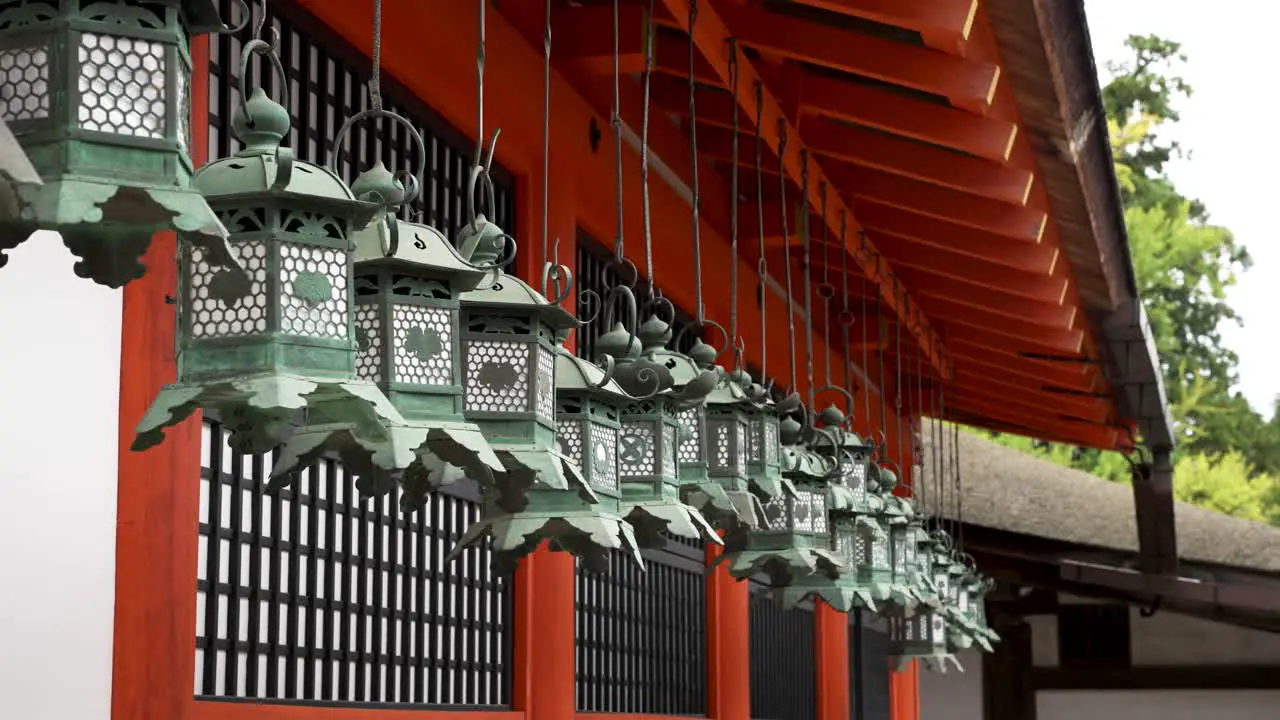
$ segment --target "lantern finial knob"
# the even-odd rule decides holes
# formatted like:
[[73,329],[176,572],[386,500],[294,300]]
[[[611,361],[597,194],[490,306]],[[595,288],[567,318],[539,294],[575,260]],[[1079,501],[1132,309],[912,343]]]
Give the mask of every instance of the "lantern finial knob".
[[781,421],[779,427],[779,433],[782,444],[790,446],[799,443],[802,438],[803,432],[803,426],[795,418],[788,416]]
[[672,334],[670,326],[666,321],[655,314],[642,323],[637,330],[637,336],[645,349],[650,350],[663,347],[670,339]]
[[698,339],[694,343],[687,354],[698,366],[705,369],[711,367],[714,363],[718,355],[717,351],[711,346]]
[[846,418],[843,412],[833,404],[829,406],[820,413],[819,418],[825,428],[836,428],[841,426],[845,423]]
[[232,129],[235,136],[246,146],[242,154],[252,155],[275,152],[283,143],[290,130],[291,124],[288,112],[283,106],[271,98],[259,87],[254,90],[252,95],[246,103],[235,111],[232,120]]
[[404,186],[386,167],[379,159],[373,166],[360,174],[351,187],[353,195],[358,199],[389,208],[396,208],[403,204],[407,196]]

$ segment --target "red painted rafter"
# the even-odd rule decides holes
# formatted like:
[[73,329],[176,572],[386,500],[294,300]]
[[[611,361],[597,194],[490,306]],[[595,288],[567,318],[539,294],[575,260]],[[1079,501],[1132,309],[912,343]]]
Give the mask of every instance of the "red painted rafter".
[[[787,117],[778,99],[766,84],[753,64],[739,53],[737,67],[737,91],[733,98],[738,109],[751,115],[756,112],[756,92],[759,87],[762,108],[760,132],[766,146],[783,157],[783,170],[789,179],[799,184],[801,180],[801,154],[809,152],[794,124]],[[875,262],[880,256],[869,241],[859,253],[859,241],[851,240],[846,247],[853,260],[876,285],[885,307],[903,320],[933,367],[945,376],[949,373],[940,343],[925,319],[885,262]],[[724,87],[731,87],[731,66],[729,43],[732,34],[713,6],[705,0],[662,0],[663,6],[672,14],[702,55],[714,69]],[[848,219],[850,232],[856,229],[854,214],[835,193],[828,193],[827,228],[838,236],[842,215]],[[808,203],[816,208],[821,201],[821,187],[829,181],[821,166],[811,155],[808,165]],[[695,22],[689,27],[691,1],[697,9]],[[785,152],[780,152],[784,133],[786,138]]]
[[794,0],[799,4],[830,11],[835,13],[862,18],[919,32],[929,46],[955,54],[961,54],[972,29],[979,4],[977,0]]

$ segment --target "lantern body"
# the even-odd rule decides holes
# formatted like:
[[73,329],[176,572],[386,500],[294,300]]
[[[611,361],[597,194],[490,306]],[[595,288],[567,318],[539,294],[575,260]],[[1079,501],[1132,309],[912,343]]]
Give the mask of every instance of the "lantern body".
[[384,222],[358,233],[356,245],[354,321],[357,349],[355,370],[358,377],[378,384],[407,421],[462,420],[463,367],[460,332],[460,293],[475,290],[486,274],[462,260],[443,235],[429,226],[400,222],[398,231],[399,239],[391,255]]
[[826,494],[823,488],[806,485],[798,485],[794,495],[784,494],[769,500],[765,505],[765,518],[769,532],[790,534],[812,539],[825,538],[828,534],[828,524]]
[[[187,189],[192,172],[189,37],[222,27],[214,0],[156,0],[145,4],[120,0],[0,1],[0,115],[15,134],[44,185],[19,182],[12,187],[11,203],[0,202],[0,250],[14,247],[37,229],[58,230],[71,251],[81,258],[76,273],[113,288],[143,275],[141,260],[155,231],[168,227],[205,236],[209,243],[221,243],[226,234],[200,195]],[[0,179],[0,200],[6,192]]]
[[464,413],[467,419],[478,424],[493,445],[551,449],[554,445],[555,423],[556,351],[575,319],[557,306],[551,306],[519,278],[501,275],[491,286],[463,295],[461,349],[463,361]]
[[707,469],[709,479],[716,481],[728,492],[745,492],[749,490],[749,477],[747,455],[749,419],[740,403],[717,403],[719,392],[714,392],[708,400],[707,409],[708,460]]
[[782,489],[782,480],[781,449],[779,435],[779,421],[776,415],[766,409],[750,412],[747,430],[747,473],[754,491],[769,497],[779,494]]
[[941,655],[946,653],[947,621],[942,613],[930,610],[910,616],[894,615],[889,617],[890,642],[891,646],[890,653],[895,656],[918,656]]
[[678,448],[677,455],[678,473],[686,484],[699,484],[706,481],[708,474],[708,448],[707,409],[705,405],[699,404],[679,411],[677,416],[678,430]]
[[617,499],[621,493],[619,474],[618,448],[621,424],[618,404],[592,396],[585,392],[568,392],[562,389],[557,395],[557,437],[561,453],[575,463],[581,469],[583,476],[598,496]]
[[680,411],[665,393],[630,404],[622,411],[618,450],[618,470],[624,494],[629,499],[651,499],[655,498],[678,499],[682,479],[677,468],[678,439],[680,432]]

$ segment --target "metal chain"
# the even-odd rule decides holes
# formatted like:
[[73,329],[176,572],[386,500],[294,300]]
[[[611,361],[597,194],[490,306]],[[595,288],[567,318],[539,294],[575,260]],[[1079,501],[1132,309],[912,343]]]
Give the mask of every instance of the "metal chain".
[[[849,420],[852,424],[856,409],[856,402],[852,395],[854,383],[852,365],[852,357],[850,351],[850,333],[849,329],[851,324],[849,301],[848,272],[848,264],[849,256],[847,251],[842,253],[841,268],[841,284],[842,312],[840,322],[842,332],[844,364],[844,378],[845,388],[850,392],[847,414]],[[844,248],[847,238],[847,211],[841,209],[840,247]],[[864,393],[867,389],[864,381],[862,389]]]
[[[887,400],[887,388],[885,382],[884,340],[887,333],[887,325],[883,310],[883,305],[880,298],[877,298],[876,308],[877,312],[877,357],[879,385],[880,409],[880,431],[883,444],[887,445],[888,429]],[[877,253],[876,260],[876,266],[878,271],[881,265],[881,258]],[[887,446],[881,449],[887,454]]]
[[[899,471],[902,472],[903,433],[902,420],[902,351],[901,334],[902,324],[900,320],[895,322],[895,402],[896,454]],[[897,282],[895,275],[894,284],[894,292],[895,304],[900,301]]]
[[696,320],[701,327],[705,320],[705,309],[703,303],[703,290],[700,245],[700,198],[697,133],[695,62],[696,49],[694,39],[694,30],[698,15],[697,0],[690,0],[688,18],[689,32],[688,55],[688,79],[689,101],[691,164],[692,219],[695,283]]
[[[732,159],[730,224],[731,244],[730,289],[730,326],[729,335],[732,342],[737,342],[738,330],[739,242],[738,238],[739,226],[738,212],[739,192],[739,114],[735,109],[732,121]],[[730,89],[735,99],[737,98],[740,72],[738,62],[738,42],[736,38],[729,38],[729,61]]]

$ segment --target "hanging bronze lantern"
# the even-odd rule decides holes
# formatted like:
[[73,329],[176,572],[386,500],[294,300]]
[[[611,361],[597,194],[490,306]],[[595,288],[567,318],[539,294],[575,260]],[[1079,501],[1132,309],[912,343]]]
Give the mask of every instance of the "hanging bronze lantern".
[[674,319],[674,309],[664,297],[654,300],[654,311],[637,332],[642,344],[641,363],[635,367],[652,367],[662,374],[665,391],[678,400],[664,410],[676,413],[667,419],[676,441],[675,471],[683,499],[715,527],[723,529],[754,518],[752,498],[747,493],[729,491],[711,476],[711,455],[720,451],[727,453],[720,474],[730,473],[731,459],[737,457],[728,446],[730,435],[724,434],[725,447],[716,449],[708,423],[708,398],[722,382],[723,372],[714,366],[717,350],[697,339],[687,355],[668,347],[673,341],[672,325],[662,317],[658,308],[665,306]]
[[[763,504],[763,520],[757,529],[741,528],[725,537],[726,551],[717,562],[726,562],[731,575],[739,580],[764,572],[769,578],[767,585],[772,588],[788,587],[815,573],[826,576],[824,583],[837,579],[846,570],[843,560],[832,546],[828,513],[828,482],[836,467],[826,457],[809,449],[803,439],[807,429],[793,418],[787,416],[780,425],[784,474],[794,486],[794,493],[784,492]],[[834,442],[825,431],[808,428],[812,442]]]
[[[555,288],[550,300],[516,277],[503,273],[501,257],[507,244],[515,241],[480,213],[462,229],[457,245],[461,254],[473,264],[496,267],[492,282],[462,296],[462,353],[464,360],[464,416],[481,428],[505,469],[486,493],[481,519],[470,526],[450,555],[450,559],[485,536],[492,535],[498,568],[512,568],[517,559],[533,551],[542,540],[551,540],[553,549],[567,551],[581,558],[590,570],[607,570],[607,549],[626,549],[636,553],[632,529],[598,497],[576,461],[562,453],[556,437],[557,391],[580,395],[597,385],[593,400],[616,402],[627,396],[609,383],[607,373],[586,364],[570,363],[580,376],[566,378],[562,386],[557,380],[563,343],[579,322],[559,305],[571,295],[572,279],[562,267],[549,264],[544,275],[544,285]],[[489,194],[489,207],[495,207],[487,174],[477,167],[473,174],[472,187],[483,180]]]
[[[596,341],[601,351],[618,354],[617,379],[636,398],[621,411],[618,470],[622,485],[622,508],[642,547],[662,547],[666,542],[665,534],[703,539],[719,544],[721,540],[698,508],[682,500],[683,475],[680,466],[682,457],[697,465],[694,453],[705,458],[706,440],[709,435],[704,406],[719,373],[699,368],[686,356],[663,347],[670,338],[669,325],[655,315],[641,327],[639,336],[635,338],[618,326]],[[697,449],[690,452],[690,441]]]
[[[400,482],[402,510],[421,509],[432,489],[466,475],[483,485],[493,483],[493,473],[505,470],[478,427],[463,417],[461,344],[459,329],[459,294],[474,290],[488,278],[491,268],[476,267],[463,260],[444,235],[432,227],[398,220],[390,213],[355,236],[355,296],[353,312],[357,344],[356,375],[361,380],[376,383],[406,421],[386,427],[392,442],[387,443],[380,434],[366,439],[358,427],[314,417],[297,430],[281,450],[273,475],[283,480],[324,453],[337,453],[344,466],[358,475],[357,488],[366,495],[381,495]],[[379,162],[351,185],[356,196],[401,205],[412,200],[402,184]],[[413,140],[420,142],[416,129],[406,124]],[[419,187],[414,181],[411,194]]]
[[0,150],[6,169],[17,151],[24,153],[43,182],[32,182],[31,173],[0,172],[0,267],[8,260],[2,251],[16,247],[38,230],[56,231],[79,261],[73,267],[77,275],[109,287],[119,287],[145,274],[142,258],[156,232],[170,228],[184,235],[186,246],[199,248],[205,265],[236,266],[227,246],[227,230],[199,192],[191,187],[191,62],[187,48],[190,37],[225,29],[213,0],[155,0],[146,4],[121,0],[62,0],[55,2],[0,0],[0,117],[12,133],[0,146],[15,139],[20,147]]
[[999,637],[987,624],[985,612],[985,597],[994,586],[994,582],[979,573],[971,566],[956,584],[957,592],[956,605],[961,625],[948,634],[948,642],[956,649],[966,649],[976,642],[985,652],[993,652],[993,643],[999,641]]
[[[192,233],[180,233],[177,366],[178,382],[163,389],[139,424],[133,448],[140,451],[162,441],[164,428],[179,423],[198,409],[213,409],[230,432],[229,441],[238,451],[263,454],[288,438],[295,414],[306,407],[312,422],[338,423],[355,429],[368,442],[391,442],[387,426],[404,426],[405,420],[374,383],[355,379],[356,341],[351,324],[353,236],[384,210],[384,206],[359,200],[331,169],[298,160],[282,143],[290,128],[288,111],[257,88],[234,114],[231,128],[245,148],[234,156],[208,163],[193,177],[193,184],[232,231],[231,242],[245,269],[217,268],[205,246],[190,241]],[[246,45],[242,65],[247,65],[249,54],[268,47],[257,39]],[[277,56],[267,54],[283,79]]]

